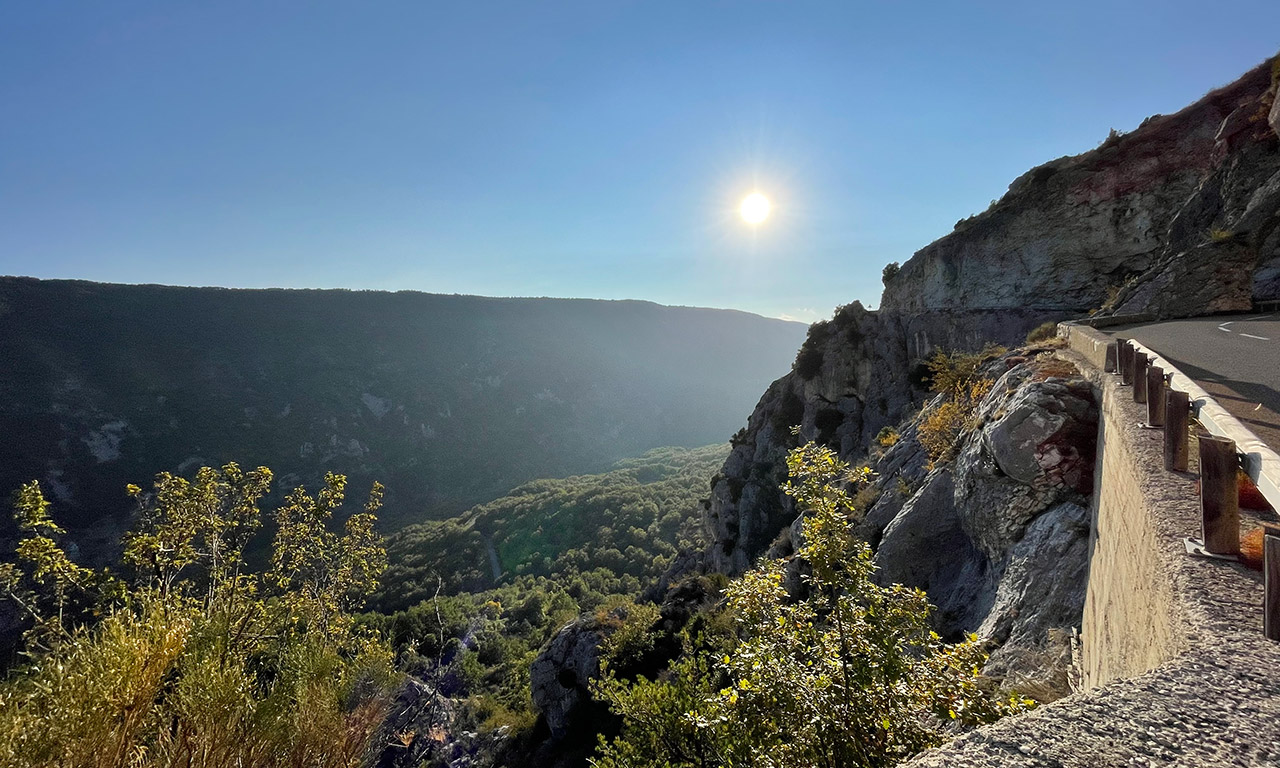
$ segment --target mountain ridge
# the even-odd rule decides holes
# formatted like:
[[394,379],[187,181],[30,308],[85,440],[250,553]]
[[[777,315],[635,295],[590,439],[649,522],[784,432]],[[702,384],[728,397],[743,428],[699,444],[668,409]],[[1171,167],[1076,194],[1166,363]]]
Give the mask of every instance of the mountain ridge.
[[448,516],[495,497],[526,480],[597,471],[615,461],[663,445],[699,446],[727,439],[766,384],[787,369],[805,326],[733,310],[669,307],[642,301],[470,297],[419,293],[314,289],[225,289],[0,278],[0,399],[0,486],[9,489],[36,477],[45,484],[75,530],[109,518],[103,539],[113,538],[129,507],[123,485],[145,482],[156,472],[232,461],[276,468],[281,486],[316,485],[325,469],[349,474],[355,489],[378,479],[388,486],[387,525]]

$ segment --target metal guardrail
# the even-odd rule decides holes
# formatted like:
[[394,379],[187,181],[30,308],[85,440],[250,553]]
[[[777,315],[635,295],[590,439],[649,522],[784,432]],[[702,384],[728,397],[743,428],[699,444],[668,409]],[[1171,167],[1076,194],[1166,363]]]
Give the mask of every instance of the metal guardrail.
[[[1071,322],[1059,324],[1059,335],[1101,370],[1120,374],[1123,385],[1133,386],[1134,401],[1148,405],[1148,426],[1164,429],[1165,469],[1187,470],[1188,415],[1193,415],[1212,436],[1199,439],[1202,540],[1187,539],[1189,553],[1233,559],[1239,554],[1239,500],[1236,480],[1237,466],[1244,471],[1274,510],[1280,510],[1280,456],[1195,382],[1152,349],[1132,339],[1115,341],[1091,327]],[[1280,526],[1264,524],[1263,555],[1264,586],[1263,627],[1267,638],[1280,641]]]
[[[1241,456],[1241,466],[1275,510],[1280,511],[1280,454],[1268,446],[1215,400],[1211,395],[1154,350],[1133,340],[1128,340],[1135,350],[1146,355],[1148,365],[1157,366],[1169,377],[1169,388],[1187,393],[1192,414],[1211,434],[1234,441]],[[1117,372],[1118,358],[1117,341],[1091,328],[1078,323],[1066,322],[1059,325],[1061,335],[1067,338],[1073,349],[1083,352],[1093,362],[1103,362],[1097,367],[1108,372]]]
[[1280,456],[1219,403],[1207,392],[1158,353],[1136,341],[1128,340],[1137,351],[1147,355],[1149,365],[1157,365],[1167,374],[1171,374],[1170,388],[1187,393],[1190,400],[1191,413],[1210,434],[1233,441],[1240,456],[1241,466],[1274,510],[1280,510]]

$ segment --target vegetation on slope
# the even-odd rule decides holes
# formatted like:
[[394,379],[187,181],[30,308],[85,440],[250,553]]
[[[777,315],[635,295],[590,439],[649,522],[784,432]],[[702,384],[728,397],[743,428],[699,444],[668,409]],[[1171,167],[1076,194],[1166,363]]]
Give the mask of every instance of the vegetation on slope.
[[663,445],[703,446],[731,434],[767,384],[786,371],[805,326],[732,311],[657,306],[646,302],[491,298],[363,291],[247,290],[115,285],[0,277],[0,435],[0,489],[39,477],[86,558],[101,554],[80,532],[109,515],[122,522],[129,510],[118,489],[137,478],[234,460],[275,467],[287,485],[319,485],[326,470],[341,472],[363,487],[378,478],[388,489],[382,519],[394,525],[452,516],[534,478],[604,471],[615,461]]
[[[536,655],[558,629],[587,611],[606,619],[615,608],[624,612],[663,571],[678,551],[696,546],[691,540],[707,481],[728,453],[726,444],[695,449],[663,448],[620,462],[609,473],[530,482],[455,519],[412,526],[392,537],[388,546],[390,565],[374,603],[386,613],[364,615],[362,622],[383,632],[402,653],[411,674],[438,682],[441,693],[462,703],[462,724],[491,730],[507,724],[527,730],[535,719],[529,688],[529,668]],[[491,541],[503,574],[495,579],[488,550]]]
[[[855,474],[828,449],[810,444],[790,452],[788,465],[792,478],[784,488],[806,515],[798,563],[769,559],[727,586],[723,621],[703,621],[703,632],[685,631],[683,652],[661,676],[630,678],[613,674],[619,645],[636,646],[635,632],[614,634],[629,638],[625,644],[611,643],[613,656],[595,690],[625,721],[619,738],[602,740],[596,765],[602,768],[755,765],[780,766],[890,766],[967,728],[1035,705],[1032,701],[995,692],[977,673],[985,658],[976,638],[945,646],[929,626],[930,607],[924,592],[897,585],[882,587],[873,583],[870,548],[854,538],[848,519],[855,506],[842,487],[866,478],[866,470]],[[799,596],[786,589],[788,569],[803,564]]]
[[394,675],[389,648],[355,626],[351,612],[374,586],[386,560],[373,528],[382,490],[375,485],[364,511],[347,518],[342,536],[328,531],[328,523],[343,501],[345,478],[333,474],[315,497],[298,488],[277,512],[271,567],[260,574],[248,571],[241,555],[260,523],[259,503],[273,477],[264,467],[247,473],[231,463],[220,470],[203,468],[192,482],[168,474],[159,476],[151,493],[130,487],[141,506],[140,524],[124,540],[126,578],[76,565],[57,543],[63,531],[50,517],[39,485],[33,481],[19,491],[16,517],[23,534],[15,562],[0,566],[0,591],[22,609],[28,620],[25,663],[0,685],[0,764],[17,768],[52,766],[257,766],[342,767],[364,764],[378,747],[375,738],[388,711]]
[[[537,480],[521,485],[498,499],[476,507],[461,517],[410,526],[391,537],[387,545],[391,564],[374,604],[385,610],[404,608],[431,597],[439,587],[445,594],[480,591],[524,577],[551,578],[576,597],[587,593],[636,594],[664,572],[671,559],[695,534],[691,528],[706,492],[707,481],[723,463],[729,446],[717,445],[693,449],[662,448],[616,463],[611,471],[601,474]],[[583,580],[603,578],[609,583],[587,586]]]

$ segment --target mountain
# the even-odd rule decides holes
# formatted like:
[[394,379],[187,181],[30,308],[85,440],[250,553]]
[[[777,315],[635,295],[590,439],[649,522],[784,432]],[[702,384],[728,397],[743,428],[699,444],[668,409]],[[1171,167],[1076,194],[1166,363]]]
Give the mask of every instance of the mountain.
[[[654,592],[662,604],[648,630],[666,639],[694,622],[706,628],[722,598],[709,583],[746,573],[737,586],[762,583],[754,564],[772,561],[765,584],[799,602],[806,598],[817,564],[803,560],[819,504],[803,509],[782,489],[790,450],[811,442],[871,471],[869,482],[849,487],[852,496],[842,510],[871,554],[875,580],[925,591],[934,630],[951,641],[975,634],[990,654],[979,668],[990,685],[1026,692],[1043,702],[1069,694],[1078,682],[1074,638],[1082,623],[1095,530],[1090,523],[1102,401],[1095,372],[1077,367],[1055,337],[1054,321],[1092,316],[1183,317],[1244,310],[1280,299],[1280,56],[1174,114],[1152,116],[1130,133],[1113,132],[1092,151],[1050,161],[1021,175],[987,211],[958,221],[953,232],[884,271],[885,291],[877,312],[853,302],[812,326],[790,372],[767,389],[714,479],[703,517],[705,547],[678,555]],[[570,751],[576,736],[596,722],[601,688],[580,681],[601,676],[617,628],[585,615],[559,631],[531,666],[534,696],[551,745]],[[646,678],[683,684],[700,675],[713,692],[727,680],[777,662],[752,645],[750,665],[714,651],[706,674],[689,663],[696,650]],[[618,709],[641,734],[628,748],[657,733],[671,703],[698,687],[634,687]],[[1011,721],[997,740],[982,732],[957,739],[988,764],[1008,761],[1008,743],[1029,755],[1047,754],[1015,724],[1053,720],[1034,716]],[[802,675],[771,671],[763,695],[792,702]],[[798,728],[783,726],[761,738],[790,747]],[[706,722],[703,701],[675,709],[688,722]],[[1092,706],[1077,722],[1085,729],[1116,713]],[[1066,739],[1055,743],[1072,764],[1091,764]],[[657,745],[663,758],[684,746],[677,736]],[[807,699],[794,708],[799,723],[814,718]],[[756,723],[776,716],[750,709]],[[918,764],[947,764],[936,753]],[[859,647],[851,667],[870,657]],[[794,614],[780,614],[783,631]]]
[[705,522],[711,538],[702,554],[681,559],[675,568],[740,573],[796,518],[792,504],[777,488],[785,476],[785,451],[809,439],[834,447],[846,460],[862,461],[876,433],[905,419],[929,396],[925,360],[937,350],[977,350],[989,343],[1014,346],[1042,322],[1118,313],[1176,317],[1248,309],[1256,302],[1280,300],[1280,72],[1278,56],[1174,114],[1151,116],[1130,134],[1113,133],[1094,150],[1048,162],[1021,175],[989,210],[958,222],[953,232],[923,248],[904,264],[888,268],[880,310],[868,311],[857,302],[837,309],[831,320],[813,324],[791,373],[775,382],[763,395],[714,483]]
[[113,538],[130,505],[122,490],[127,482],[145,485],[152,474],[232,461],[273,467],[280,487],[318,483],[326,470],[348,474],[357,493],[376,479],[388,486],[382,519],[389,527],[453,515],[535,477],[557,477],[605,469],[615,461],[660,446],[694,446],[723,441],[739,427],[765,385],[787,369],[806,327],[735,311],[669,307],[638,301],[523,299],[339,290],[245,290],[121,285],[8,277],[0,279],[0,485],[5,493],[33,477],[41,480],[70,528],[91,543]]

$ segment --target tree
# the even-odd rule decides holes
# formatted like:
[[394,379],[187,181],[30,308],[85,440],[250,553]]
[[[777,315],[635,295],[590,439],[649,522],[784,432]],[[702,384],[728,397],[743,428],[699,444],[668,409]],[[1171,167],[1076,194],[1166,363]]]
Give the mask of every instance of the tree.
[[890,262],[883,267],[882,274],[882,282],[887,286],[897,275],[900,271],[901,268],[899,262]]
[[978,673],[986,657],[975,638],[947,646],[928,626],[929,605],[923,592],[898,585],[881,587],[872,582],[873,567],[869,546],[855,539],[847,522],[854,509],[844,487],[852,480],[866,479],[869,470],[852,471],[828,449],[810,444],[792,451],[787,460],[791,479],[783,486],[805,516],[799,556],[804,568],[804,597],[792,600],[783,585],[787,562],[768,560],[730,584],[725,595],[738,635],[728,651],[717,656],[695,650],[676,663],[665,678],[628,684],[607,674],[594,690],[625,718],[621,737],[600,747],[599,768],[651,766],[889,766],[947,738],[956,725],[972,726],[1034,705],[1028,700],[995,694]]
[[74,563],[59,545],[58,540],[65,532],[48,514],[49,503],[45,500],[37,480],[21,487],[15,496],[15,518],[19,530],[25,534],[15,549],[16,563],[0,563],[0,591],[16,604],[26,619],[33,625],[26,635],[27,642],[34,647],[43,648],[61,636],[68,606],[77,598],[82,598],[94,580],[95,573]]

